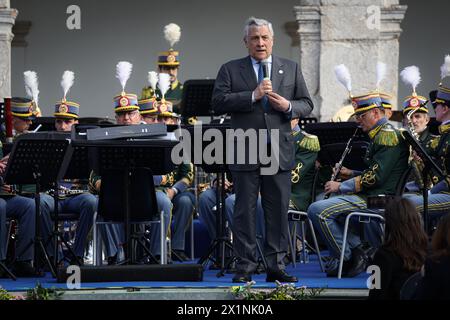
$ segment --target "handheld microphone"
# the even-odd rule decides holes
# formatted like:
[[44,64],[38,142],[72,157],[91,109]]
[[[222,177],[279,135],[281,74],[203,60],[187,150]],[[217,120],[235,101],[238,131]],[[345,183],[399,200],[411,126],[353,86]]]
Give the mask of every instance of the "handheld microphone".
[[262,60],[261,62],[263,70],[263,79],[266,80],[270,80],[269,71],[269,64],[267,60]]

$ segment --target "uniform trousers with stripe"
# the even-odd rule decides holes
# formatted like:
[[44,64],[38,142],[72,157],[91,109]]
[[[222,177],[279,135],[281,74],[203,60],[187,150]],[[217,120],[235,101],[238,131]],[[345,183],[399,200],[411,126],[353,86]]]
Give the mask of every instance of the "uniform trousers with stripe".
[[[315,202],[310,205],[307,211],[309,219],[312,221],[315,229],[320,235],[327,246],[331,256],[336,259],[340,257],[343,240],[345,219],[347,215],[358,210],[367,208],[366,201],[362,198],[356,195],[344,195],[333,197]],[[358,222],[359,220],[356,216],[355,219],[351,219],[349,226],[349,231],[347,237],[347,241],[344,256],[345,261],[350,260],[352,250],[363,243],[358,231],[361,226]],[[374,247],[379,247],[381,243],[382,233],[382,229],[379,220],[371,219],[370,222],[362,224],[365,239]]]

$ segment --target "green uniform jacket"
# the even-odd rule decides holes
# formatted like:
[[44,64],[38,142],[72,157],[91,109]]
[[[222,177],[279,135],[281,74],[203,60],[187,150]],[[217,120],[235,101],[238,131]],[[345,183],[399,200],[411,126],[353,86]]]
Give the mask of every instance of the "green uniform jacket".
[[407,144],[399,131],[394,128],[390,123],[386,122],[370,130],[369,135],[371,141],[364,160],[368,167],[359,176],[355,177],[355,184],[356,192],[366,196],[385,194],[394,195],[396,192],[397,185],[405,171],[408,167],[409,149]]
[[[420,163],[418,163],[410,157],[410,164],[412,167],[412,171],[409,178],[408,177],[408,181],[414,181],[419,188],[422,188],[423,184],[422,174],[421,172],[423,169],[423,165]],[[423,148],[424,148],[429,151],[429,147],[432,140],[437,138],[439,136],[432,135],[427,127],[419,136],[419,140]],[[430,176],[429,181],[434,181],[435,179],[436,178]]]
[[[450,128],[450,124],[446,124],[439,127],[439,131],[441,135],[433,138],[427,146],[427,150],[434,159],[436,163],[443,171],[446,177],[445,181],[447,185],[447,191],[450,187]],[[440,180],[438,177],[434,177],[432,181],[436,183]]]
[[298,130],[297,132],[293,132],[295,147],[295,167],[291,173],[291,184],[292,182],[291,193],[290,206],[296,210],[302,211],[306,211],[312,199],[312,190],[315,172],[315,164],[320,148],[319,141],[317,137]]
[[[167,92],[165,96],[165,100],[172,102],[173,106],[173,112],[180,114],[180,107],[182,96],[183,89],[183,85],[177,80],[177,81],[173,83],[171,87]],[[152,97],[153,97],[153,89],[149,86],[142,89],[141,98],[142,99],[148,99]],[[156,94],[157,100],[161,100],[162,96],[160,90],[156,88]]]

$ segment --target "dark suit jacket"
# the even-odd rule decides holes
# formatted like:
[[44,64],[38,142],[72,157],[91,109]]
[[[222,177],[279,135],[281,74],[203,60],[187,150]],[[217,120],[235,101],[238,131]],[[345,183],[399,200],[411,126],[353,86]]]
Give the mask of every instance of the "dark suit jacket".
[[[292,111],[288,114],[271,109],[266,113],[260,101],[252,104],[252,93],[257,86],[257,79],[252,64],[250,56],[241,59],[230,61],[222,66],[216,79],[212,99],[212,106],[215,114],[218,115],[227,113],[231,115],[231,129],[254,129],[258,130],[265,129],[279,129],[279,170],[291,170],[294,166],[294,149],[293,138],[291,134],[290,120],[293,118],[306,116],[312,111],[313,105],[304,81],[300,68],[296,62],[278,57],[272,55],[272,67],[271,74],[273,91],[290,101],[292,106]],[[229,164],[230,170],[240,171],[255,170],[260,167],[260,159],[258,155],[255,163],[251,162],[248,154],[249,144],[247,139],[245,149],[247,161],[243,164]],[[235,158],[237,153],[237,143],[244,139],[240,137],[233,143]]]

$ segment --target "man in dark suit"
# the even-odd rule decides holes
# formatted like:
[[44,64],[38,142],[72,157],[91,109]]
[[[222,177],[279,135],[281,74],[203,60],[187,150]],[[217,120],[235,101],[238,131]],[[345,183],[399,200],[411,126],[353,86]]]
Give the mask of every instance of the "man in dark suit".
[[[233,177],[236,199],[234,214],[234,246],[237,257],[236,273],[233,282],[249,282],[257,266],[256,251],[256,206],[258,194],[261,194],[265,217],[266,232],[265,253],[268,265],[266,281],[296,282],[297,278],[286,273],[283,261],[288,247],[287,216],[290,194],[290,173],[294,166],[294,146],[290,123],[291,118],[306,116],[312,111],[313,105],[308,93],[301,71],[297,63],[272,55],[273,39],[273,30],[270,22],[252,17],[247,20],[244,31],[244,41],[250,56],[228,62],[222,66],[216,79],[212,100],[213,109],[216,114],[231,113],[231,126],[235,131],[232,150],[234,157],[229,165]],[[275,163],[275,171],[269,172],[265,157],[260,155],[261,150],[270,150],[270,167]],[[238,129],[243,130],[243,134],[236,133]],[[240,152],[242,145],[245,152]]]

